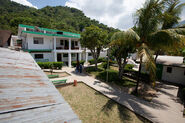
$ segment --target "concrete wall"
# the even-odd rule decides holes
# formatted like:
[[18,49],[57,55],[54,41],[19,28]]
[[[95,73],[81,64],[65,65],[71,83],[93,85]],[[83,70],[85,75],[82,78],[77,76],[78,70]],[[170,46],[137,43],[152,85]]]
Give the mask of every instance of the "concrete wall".
[[[54,61],[53,57],[53,53],[44,53],[41,52],[37,53],[30,53],[33,58],[37,61],[37,58],[36,60],[34,55],[37,54],[43,54],[43,58],[44,56],[43,60],[48,59],[48,61],[52,62],[53,61]],[[38,59],[39,61],[43,59]]]
[[177,67],[172,67],[172,71],[173,72],[169,73],[167,71],[167,67],[171,67],[172,66],[163,66],[162,80],[174,83],[181,84],[185,85],[185,78],[184,71],[185,73],[185,68]]
[[[26,39],[27,41],[25,42],[28,42],[28,49],[53,49],[53,37],[45,36],[40,35],[28,34]],[[33,39],[35,37],[39,37],[44,38],[44,43],[42,44],[34,44]]]

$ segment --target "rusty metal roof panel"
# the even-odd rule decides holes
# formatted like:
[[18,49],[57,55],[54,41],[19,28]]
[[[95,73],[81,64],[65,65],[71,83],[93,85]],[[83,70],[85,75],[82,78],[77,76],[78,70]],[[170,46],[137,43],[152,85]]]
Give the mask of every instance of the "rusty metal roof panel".
[[[49,80],[45,74],[35,62],[30,54],[20,51],[15,51],[3,48],[0,48],[0,122],[5,121],[9,122],[14,119],[16,121],[20,120],[20,122],[24,122],[24,120],[30,122],[36,119],[40,121],[49,122],[49,120],[54,121],[55,117],[58,117],[58,121],[69,120],[80,122],[77,117],[73,112],[70,107],[65,101],[53,84]],[[42,110],[50,114],[46,118],[44,112],[40,114],[40,117],[35,114],[37,114],[42,111]],[[21,117],[25,117],[27,119],[22,119]],[[36,116],[33,119],[32,115]],[[53,117],[53,115],[54,114],[57,116]],[[9,118],[5,118],[8,116]],[[43,117],[44,119],[40,118]],[[68,117],[69,114],[69,119]]]

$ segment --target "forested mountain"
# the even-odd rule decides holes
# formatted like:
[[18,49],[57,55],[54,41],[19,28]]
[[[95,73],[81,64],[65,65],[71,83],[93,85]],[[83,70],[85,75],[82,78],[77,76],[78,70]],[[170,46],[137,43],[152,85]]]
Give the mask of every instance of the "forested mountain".
[[48,6],[44,8],[40,9],[31,8],[8,0],[0,0],[0,29],[10,30],[11,31],[15,34],[17,33],[18,24],[24,24],[42,27],[67,31],[80,33],[86,26],[95,25],[110,32],[114,32],[118,30],[105,25],[95,20],[93,20],[85,16],[83,12],[77,9],[62,6],[52,7]]

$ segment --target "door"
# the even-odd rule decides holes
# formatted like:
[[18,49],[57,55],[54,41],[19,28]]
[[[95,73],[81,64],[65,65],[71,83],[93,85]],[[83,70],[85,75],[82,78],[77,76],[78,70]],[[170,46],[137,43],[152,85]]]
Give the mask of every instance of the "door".
[[62,61],[62,55],[61,54],[57,54],[57,61],[60,62]]
[[71,43],[71,49],[75,49],[75,46],[74,41],[71,41],[72,45]]
[[65,40],[65,49],[69,49],[69,44],[68,40]]

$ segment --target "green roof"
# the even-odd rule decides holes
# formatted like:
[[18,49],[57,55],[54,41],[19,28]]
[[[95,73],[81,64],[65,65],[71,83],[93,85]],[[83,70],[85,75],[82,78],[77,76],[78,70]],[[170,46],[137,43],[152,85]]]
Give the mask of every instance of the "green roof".
[[[40,32],[30,31],[21,31],[24,33],[28,33],[41,35],[52,36],[64,37],[75,38],[80,38],[80,34],[75,33],[67,32],[56,30],[44,28],[38,27],[41,31],[45,31],[57,33],[55,32],[61,32],[64,34],[53,34]],[[35,26],[31,26],[27,25],[19,24],[19,27],[25,27],[31,29],[35,29]]]

